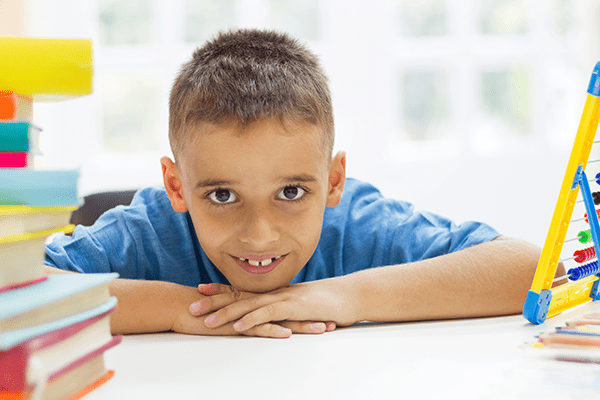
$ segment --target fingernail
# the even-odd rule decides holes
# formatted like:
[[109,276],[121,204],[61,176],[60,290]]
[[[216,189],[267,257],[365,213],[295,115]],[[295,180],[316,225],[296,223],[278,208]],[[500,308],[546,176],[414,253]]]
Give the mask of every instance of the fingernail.
[[189,308],[190,312],[194,315],[201,315],[202,304],[199,302],[195,302],[191,304]]
[[317,331],[321,331],[325,329],[326,327],[324,323],[315,323],[311,324],[311,329]]
[[291,336],[292,332],[290,329],[281,327],[280,330],[281,337],[282,337],[286,338]]
[[205,319],[205,323],[210,325],[211,324],[216,320],[216,315],[213,314],[209,316]]
[[243,330],[243,323],[240,319],[240,321],[238,321],[233,325],[234,329],[238,331]]

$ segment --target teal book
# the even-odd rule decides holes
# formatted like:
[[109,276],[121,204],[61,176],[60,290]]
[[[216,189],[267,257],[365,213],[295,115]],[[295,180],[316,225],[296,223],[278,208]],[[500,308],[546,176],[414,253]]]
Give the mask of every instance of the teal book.
[[79,205],[80,201],[77,195],[77,184],[80,173],[76,170],[46,170],[42,171],[27,169],[16,168],[14,169],[0,169],[0,205],[24,205],[38,207],[65,206]]
[[108,302],[110,297],[108,286],[109,282],[117,278],[118,273],[98,274],[57,273],[50,274],[46,280],[36,284],[13,290],[0,293],[0,342],[5,341],[4,337],[10,332],[30,328],[60,320],[76,314],[83,313]]
[[27,122],[20,121],[16,122],[0,122],[0,153],[13,152],[20,152],[39,153],[39,132],[42,130]]

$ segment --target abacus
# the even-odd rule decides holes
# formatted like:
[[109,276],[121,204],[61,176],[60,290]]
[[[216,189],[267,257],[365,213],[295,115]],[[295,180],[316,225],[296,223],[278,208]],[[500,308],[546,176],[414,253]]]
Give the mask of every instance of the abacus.
[[[587,97],[576,137],[549,230],[523,310],[524,317],[531,322],[537,324],[543,323],[546,319],[588,301],[600,299],[599,283],[600,269],[596,254],[595,245],[600,243],[600,225],[598,221],[600,210],[596,210],[596,206],[600,204],[600,141],[594,141],[600,117],[600,60],[593,70],[587,92]],[[559,263],[563,264],[567,270],[567,275],[555,277]],[[595,167],[599,171],[586,173],[586,166]],[[554,286],[552,285],[565,279],[567,283]],[[597,186],[594,193],[589,185]]]

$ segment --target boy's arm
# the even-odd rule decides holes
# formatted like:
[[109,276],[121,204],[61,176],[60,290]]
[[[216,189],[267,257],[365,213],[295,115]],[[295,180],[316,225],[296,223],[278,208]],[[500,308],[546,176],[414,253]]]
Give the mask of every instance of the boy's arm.
[[[350,285],[358,288],[359,292],[358,296],[364,300],[359,303],[358,314],[374,321],[393,321],[444,319],[494,316],[516,314],[521,312],[527,293],[530,287],[540,254],[539,248],[523,241],[501,238],[440,257],[409,264],[376,269],[361,272],[350,277],[352,281]],[[378,308],[377,304],[386,304]]]
[[[184,286],[169,282],[120,279],[109,282],[109,289],[111,296],[117,297],[118,301],[117,309],[111,316],[111,330],[113,334],[121,334],[159,332],[171,330],[178,316],[183,310],[187,311],[189,304],[203,297],[195,288]],[[74,273],[47,266],[45,270],[49,273]]]
[[[172,331],[188,334],[211,335],[241,335],[232,328],[233,323],[223,325],[218,329],[209,329],[204,325],[203,320],[190,314],[189,309],[190,304],[205,297],[196,288],[163,281],[132,280],[127,279],[115,279],[109,283],[110,294],[118,299],[117,309],[111,316],[111,334],[128,334]],[[321,333],[325,331],[325,326],[315,330],[310,322],[294,322],[284,323],[280,325],[272,324],[261,324],[242,334],[251,336],[274,337],[287,337],[292,333]],[[75,273],[51,267],[46,265],[46,273]]]
[[[371,269],[340,277],[294,285],[264,295],[240,294],[227,287],[223,287],[220,294],[201,301],[198,311],[204,314],[212,312],[216,319],[204,323],[212,327],[239,320],[234,326],[239,332],[268,320],[305,319],[333,321],[342,326],[363,320],[378,321],[404,321],[480,317],[515,314],[520,312],[535,271],[540,253],[539,248],[523,241],[501,237],[495,240],[453,253],[419,262]],[[199,291],[207,293],[208,289],[201,286]],[[558,276],[565,274],[561,265]]]

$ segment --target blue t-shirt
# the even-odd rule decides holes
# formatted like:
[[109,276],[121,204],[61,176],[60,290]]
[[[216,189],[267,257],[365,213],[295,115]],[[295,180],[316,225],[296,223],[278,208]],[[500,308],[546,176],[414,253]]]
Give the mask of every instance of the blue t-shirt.
[[[118,272],[121,278],[169,281],[189,286],[215,282],[228,284],[227,280],[208,258],[198,242],[189,213],[175,213],[164,189],[146,188],[136,194],[130,206],[119,206],[104,213],[92,227],[77,226],[72,236],[57,237],[46,249],[46,264],[58,268],[86,273]],[[496,238],[499,234],[485,223],[465,222],[458,225],[447,219],[431,213],[415,211],[412,205],[402,201],[387,199],[372,185],[348,178],[339,206],[325,209],[322,232],[317,248],[308,262],[291,283],[296,283],[344,275],[369,268],[413,262],[450,253]]]

